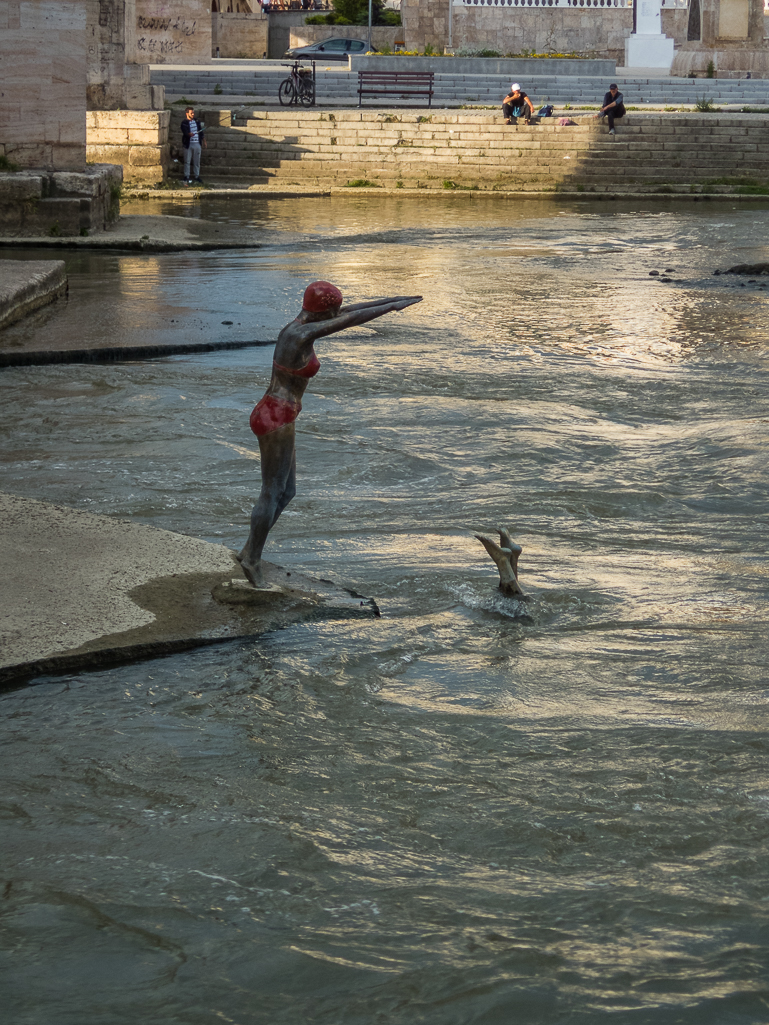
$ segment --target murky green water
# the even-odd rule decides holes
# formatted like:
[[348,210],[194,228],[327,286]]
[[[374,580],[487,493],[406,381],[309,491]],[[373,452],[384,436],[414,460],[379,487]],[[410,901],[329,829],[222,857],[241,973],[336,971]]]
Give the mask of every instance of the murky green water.
[[[474,196],[424,202],[373,197],[341,203],[330,200],[203,208],[205,217],[251,219],[263,249],[219,254],[72,256],[70,301],[10,330],[54,345],[58,339],[272,337],[293,314],[306,281],[327,276],[354,298],[424,291],[422,306],[318,344],[323,369],[309,390],[298,428],[299,495],[270,538],[269,558],[356,586],[381,602],[383,620],[300,626],[262,639],[82,676],[46,679],[0,699],[4,760],[0,836],[3,1001],[13,1025],[270,1023],[479,1025],[628,1023],[716,1025],[769,1022],[769,824],[767,471],[769,328],[767,288],[712,276],[713,268],[766,258],[769,210],[722,205],[671,207],[518,203]],[[128,364],[3,370],[0,488],[239,545],[258,484],[258,460],[247,417],[268,376],[269,348]],[[523,545],[522,584],[536,598],[522,624],[495,590],[495,569],[471,534],[502,522]],[[56,572],[42,537],[39,572]],[[674,281],[657,282],[648,271],[669,268]]]

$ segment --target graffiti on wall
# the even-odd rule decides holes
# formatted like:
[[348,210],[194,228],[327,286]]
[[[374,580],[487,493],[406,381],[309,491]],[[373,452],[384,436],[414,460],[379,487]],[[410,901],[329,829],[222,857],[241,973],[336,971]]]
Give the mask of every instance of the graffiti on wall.
[[163,56],[184,54],[184,42],[196,34],[197,20],[188,20],[182,17],[146,17],[139,15],[137,19],[137,50],[141,53]]

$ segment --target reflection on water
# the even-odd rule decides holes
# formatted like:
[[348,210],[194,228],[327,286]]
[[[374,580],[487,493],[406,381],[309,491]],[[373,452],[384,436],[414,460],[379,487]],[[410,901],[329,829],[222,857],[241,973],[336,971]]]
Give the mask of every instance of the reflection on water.
[[[714,268],[765,258],[767,211],[723,206],[676,208],[519,203],[492,197],[364,199],[204,205],[204,217],[250,222],[264,244],[259,251],[167,256],[71,255],[69,301],[5,332],[3,345],[30,334],[46,345],[112,339],[274,337],[312,277],[329,277],[354,298],[424,291],[422,306],[318,344],[321,365],[298,425],[299,494],[269,540],[270,557],[374,593],[386,613],[381,621],[303,625],[262,639],[64,680],[52,679],[2,698],[5,763],[2,814],[5,980],[14,1023],[108,1023],[431,1023],[749,1023],[769,1020],[767,701],[767,291],[711,275]],[[258,483],[258,453],[246,419],[269,374],[270,349],[257,349],[139,363],[4,370],[0,488],[239,545]],[[535,598],[523,623],[495,589],[495,569],[471,534],[503,522],[523,545],[522,584]]]

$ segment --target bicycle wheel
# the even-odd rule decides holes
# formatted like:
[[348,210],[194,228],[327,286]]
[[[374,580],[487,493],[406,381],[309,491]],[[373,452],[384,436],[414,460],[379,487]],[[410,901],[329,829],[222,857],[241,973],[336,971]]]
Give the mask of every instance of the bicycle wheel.
[[312,80],[305,80],[300,82],[300,89],[299,94],[302,105],[307,106],[312,106],[315,102],[315,98]]
[[280,83],[278,94],[281,105],[289,105],[295,102],[295,98],[296,92],[294,84],[291,78],[288,78]]

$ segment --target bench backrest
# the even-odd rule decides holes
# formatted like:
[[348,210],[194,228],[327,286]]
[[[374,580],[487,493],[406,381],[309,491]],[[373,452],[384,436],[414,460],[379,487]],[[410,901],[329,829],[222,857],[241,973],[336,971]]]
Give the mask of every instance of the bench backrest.
[[376,85],[395,84],[421,84],[433,86],[434,72],[404,71],[378,71],[358,70],[359,84],[372,84]]

